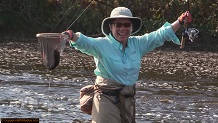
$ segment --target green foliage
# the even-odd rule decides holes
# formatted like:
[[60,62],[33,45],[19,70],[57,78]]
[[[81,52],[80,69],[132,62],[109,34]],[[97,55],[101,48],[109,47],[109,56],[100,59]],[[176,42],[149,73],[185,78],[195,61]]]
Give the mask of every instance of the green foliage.
[[[21,36],[29,38],[34,37],[36,33],[47,32],[61,32],[67,29],[71,23],[75,23],[69,28],[75,31],[79,31],[87,35],[97,34],[101,33],[101,23],[104,18],[109,16],[112,9],[118,6],[123,6],[127,7],[132,10],[133,15],[136,16],[141,17],[143,21],[143,25],[142,30],[138,33],[139,35],[145,33],[155,30],[161,26],[167,21],[172,22],[176,20],[180,14],[187,10],[187,4],[182,0],[61,0],[58,1],[54,0],[0,0],[0,35],[5,36],[13,36],[17,37]],[[216,29],[218,26],[218,2],[215,0],[190,0],[190,10],[194,19],[193,22],[190,26],[200,29],[200,31],[205,33],[216,34]],[[76,19],[87,7],[91,2],[91,6],[76,20]]]

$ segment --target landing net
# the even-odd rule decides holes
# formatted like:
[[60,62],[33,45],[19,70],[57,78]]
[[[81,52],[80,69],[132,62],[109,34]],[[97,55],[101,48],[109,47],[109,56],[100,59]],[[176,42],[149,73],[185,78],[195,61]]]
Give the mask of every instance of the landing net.
[[65,47],[66,42],[65,40],[67,39],[67,35],[66,35],[59,33],[38,33],[40,34],[36,34],[36,36],[38,39],[39,45],[39,49],[41,53],[42,59],[42,63],[47,69],[52,70],[56,68],[59,65],[60,61],[60,56],[62,53]]

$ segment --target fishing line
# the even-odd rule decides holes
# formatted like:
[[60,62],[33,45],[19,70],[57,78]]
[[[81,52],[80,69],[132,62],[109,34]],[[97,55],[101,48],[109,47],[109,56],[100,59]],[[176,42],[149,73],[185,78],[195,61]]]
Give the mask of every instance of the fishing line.
[[[81,16],[91,5],[94,0],[92,0],[89,4],[77,17],[72,23],[72,21],[74,17],[73,17],[70,22],[71,23],[66,30],[68,30]],[[91,81],[94,85],[94,82],[93,77],[92,77],[90,72],[87,67],[86,67],[84,63],[80,57],[77,50],[75,50],[80,61],[81,61],[82,65],[87,73],[90,77],[91,79]],[[59,23],[63,20],[66,15],[76,4],[74,3],[73,7],[69,8],[64,14],[63,16],[58,22],[52,31],[56,28]],[[50,92],[51,80],[52,82],[51,77],[51,72],[50,70],[49,82],[48,89],[48,93],[46,94],[50,95],[51,94]],[[49,104],[48,107],[47,115],[50,115],[48,114],[52,112],[49,111],[51,111]],[[48,104],[49,102],[50,100],[51,102],[50,97],[52,96],[48,96]],[[76,11],[79,12],[79,11],[80,10]],[[73,15],[75,16],[77,14]]]
[[[54,27],[52,31],[51,32],[55,31],[54,30],[58,25],[64,18],[69,11],[76,5],[76,3],[75,1],[73,6],[72,5],[73,3],[73,2],[72,0],[70,6],[72,6],[73,7],[70,7],[68,8],[62,17]],[[74,14],[74,16],[75,16],[75,15]]]
[[[52,80],[51,74],[51,70],[50,73],[48,81],[49,81],[48,85],[49,83],[48,88],[48,93],[47,91],[48,97],[48,101],[47,105],[48,107],[47,112],[47,116],[49,116],[49,112],[51,115],[51,108],[53,108],[49,106],[49,102],[52,101],[50,99],[51,95],[50,97],[51,93],[50,94],[51,85],[51,80],[52,82],[51,78]],[[48,119],[49,119],[49,118],[48,117]]]
[[[87,73],[88,75],[89,76],[90,76],[91,81],[94,85],[94,80],[92,76],[91,75],[90,71],[88,69],[85,65],[78,53],[80,52],[76,50],[75,49],[77,56],[81,62],[83,67]],[[78,20],[81,16],[91,5],[94,0],[92,0],[89,4],[77,17],[68,27],[66,30],[67,30]],[[72,17],[72,20],[70,22],[74,19]]]
[[[74,15],[70,21],[68,25],[69,25],[67,29],[65,30],[68,30],[80,17],[91,5],[94,0],[92,0],[86,8],[79,14],[75,20],[74,21],[74,17],[77,15],[75,14]],[[60,19],[51,32],[55,31],[54,30],[57,26],[64,18],[69,11],[76,5],[76,2],[74,2],[74,5],[72,7],[68,8],[68,9],[64,14],[62,18]],[[81,10],[79,10],[76,12],[77,13]],[[71,5],[69,6],[71,6],[73,2],[71,2]]]
[[69,22],[68,26],[66,27],[70,27],[69,26],[74,19],[74,18],[77,14],[78,13],[80,12],[79,8],[76,13],[75,15],[74,13],[74,15],[70,21]]
[[81,62],[83,67],[87,73],[88,77],[89,75],[92,83],[95,84],[94,81],[94,80],[90,72],[86,66],[85,65],[78,53],[80,51],[75,50],[79,59]]
[[80,17],[91,5],[94,0],[92,0],[89,4],[82,12],[81,14],[80,12],[80,14],[71,24],[67,29],[68,30]]
[[[47,119],[44,119],[48,122],[51,122],[52,120],[52,116],[51,118],[52,114],[53,108],[56,104],[55,105],[55,100],[53,96],[55,94],[53,93],[52,95],[51,91],[52,93],[52,87],[51,89],[52,82],[53,80],[51,79],[55,76],[52,75],[53,72],[52,71],[48,71],[47,77],[49,77],[47,79],[48,83],[47,98],[48,99],[46,103],[48,104],[46,104],[47,106],[47,111],[45,117]],[[60,90],[59,91],[55,91],[55,92],[59,92]]]

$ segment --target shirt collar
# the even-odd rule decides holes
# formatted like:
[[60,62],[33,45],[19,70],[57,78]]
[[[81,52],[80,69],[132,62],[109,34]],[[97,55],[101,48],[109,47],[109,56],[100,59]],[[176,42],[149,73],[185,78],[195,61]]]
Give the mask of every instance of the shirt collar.
[[122,44],[115,39],[110,32],[108,36],[107,34],[107,36],[116,48],[120,49],[122,51],[123,46],[122,45]]

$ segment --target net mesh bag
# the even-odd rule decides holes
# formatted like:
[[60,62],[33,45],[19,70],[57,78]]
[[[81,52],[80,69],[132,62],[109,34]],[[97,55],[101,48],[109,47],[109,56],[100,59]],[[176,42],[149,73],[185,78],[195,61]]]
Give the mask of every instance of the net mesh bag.
[[60,56],[63,51],[65,47],[66,42],[65,40],[67,39],[67,35],[66,35],[59,33],[38,33],[40,34],[36,34],[36,36],[38,39],[39,46],[39,50],[40,50],[42,58],[42,62],[46,69],[52,70],[56,68],[59,65],[60,61]]

